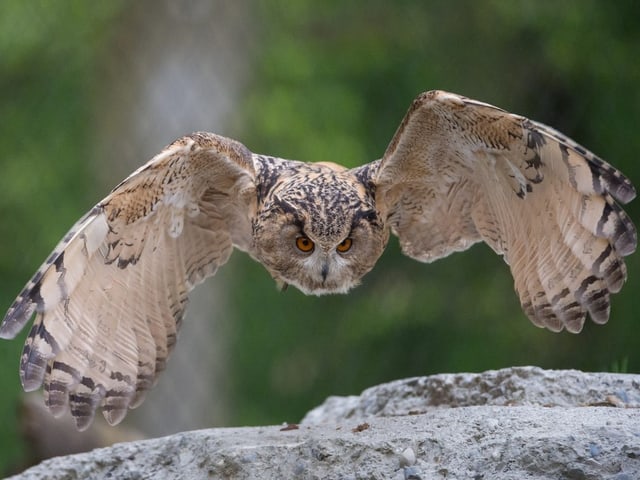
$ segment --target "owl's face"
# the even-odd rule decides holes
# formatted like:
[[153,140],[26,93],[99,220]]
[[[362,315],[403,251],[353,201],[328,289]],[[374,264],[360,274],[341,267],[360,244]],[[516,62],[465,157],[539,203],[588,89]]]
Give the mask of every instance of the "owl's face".
[[290,284],[307,294],[321,295],[331,293],[344,293],[359,283],[362,276],[372,269],[385,248],[389,234],[375,209],[374,201],[361,186],[351,180],[342,182],[334,174],[326,178],[306,179],[307,188],[303,190],[288,186],[273,194],[254,221],[254,243],[258,258],[279,284]]

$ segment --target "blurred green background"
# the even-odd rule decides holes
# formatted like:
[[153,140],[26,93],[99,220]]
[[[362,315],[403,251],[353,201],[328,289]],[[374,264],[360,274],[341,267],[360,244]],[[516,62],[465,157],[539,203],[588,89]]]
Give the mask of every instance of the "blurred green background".
[[[269,1],[109,2],[4,0],[0,10],[0,300],[5,310],[66,230],[119,180],[177,136],[200,128],[236,138],[254,151],[306,161],[332,161],[354,166],[380,157],[413,98],[422,91],[439,88],[479,99],[556,127],[618,167],[639,186],[640,116],[640,3],[634,0],[426,1]],[[443,372],[478,371],[515,365],[640,372],[640,334],[636,296],[640,283],[640,256],[628,257],[629,280],[621,294],[614,296],[610,323],[603,327],[588,323],[581,335],[551,333],[531,326],[519,308],[507,266],[484,245],[427,266],[401,256],[394,240],[374,271],[348,296],[309,298],[292,289],[279,294],[265,269],[238,253],[209,288],[223,301],[225,323],[218,377],[196,374],[187,383],[223,405],[216,413],[172,429],[294,422],[329,395],[357,394],[366,387],[397,378]],[[18,364],[23,334],[18,341],[0,343],[0,473],[23,463],[29,447],[20,438]],[[167,115],[141,115],[140,102],[169,101]],[[215,308],[188,317],[185,330],[224,314]],[[190,388],[173,388],[172,409],[188,408]],[[211,345],[206,336],[194,350],[193,365],[208,355]],[[174,56],[184,65],[162,60],[181,43],[180,27],[190,42]],[[161,139],[152,129],[167,118],[174,122]],[[640,212],[637,200],[626,208],[637,224]],[[143,118],[128,130],[118,118]],[[204,98],[220,109],[213,120]],[[161,380],[171,391],[172,379],[169,372]],[[155,423],[161,425],[167,413],[157,412]],[[128,106],[113,114],[114,103]],[[200,86],[185,81],[202,77]],[[220,84],[218,72],[228,77]]]

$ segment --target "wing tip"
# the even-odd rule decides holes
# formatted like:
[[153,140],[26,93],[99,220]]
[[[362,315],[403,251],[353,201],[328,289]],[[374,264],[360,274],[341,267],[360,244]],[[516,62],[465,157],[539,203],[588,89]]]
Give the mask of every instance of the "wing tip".
[[637,194],[636,190],[634,186],[628,178],[623,177],[622,181],[617,184],[611,193],[616,199],[623,204],[627,204],[635,198]]
[[68,399],[70,412],[76,425],[77,431],[85,431],[90,427],[94,420],[96,412],[103,397],[102,394],[102,390],[96,390],[98,391],[82,392],[83,393],[77,391],[70,393]]
[[619,255],[623,257],[628,256],[632,254],[636,251],[637,247],[637,232],[634,227],[633,229],[628,229],[618,236],[615,240],[614,246]]
[[129,402],[127,401],[120,404],[113,402],[105,402],[102,406],[102,413],[105,419],[109,425],[113,426],[117,425],[123,421],[126,416],[128,412],[129,406]]
[[37,307],[37,303],[34,299],[39,291],[39,285],[32,280],[16,299],[8,310],[0,326],[0,338],[7,339],[13,339],[22,331],[31,318]]
[[597,182],[601,184],[601,194],[609,194],[617,201],[624,205],[632,201],[636,196],[636,189],[629,179],[619,170],[600,159],[599,158],[597,164],[594,159],[591,161],[592,173],[594,176],[594,183]]
[[23,354],[20,370],[20,378],[23,389],[25,392],[29,392],[37,390],[42,386],[46,372],[47,359],[46,359],[38,355],[36,360],[33,355]]
[[15,318],[11,309],[9,311],[0,325],[0,338],[8,340],[14,339],[18,334],[24,327],[27,322],[28,321],[21,318]]

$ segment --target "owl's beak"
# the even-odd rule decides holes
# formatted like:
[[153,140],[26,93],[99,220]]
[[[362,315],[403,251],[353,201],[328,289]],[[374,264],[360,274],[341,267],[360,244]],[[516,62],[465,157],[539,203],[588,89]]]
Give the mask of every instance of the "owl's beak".
[[326,280],[329,270],[329,266],[327,261],[324,261],[321,268],[321,273],[323,284],[327,281]]

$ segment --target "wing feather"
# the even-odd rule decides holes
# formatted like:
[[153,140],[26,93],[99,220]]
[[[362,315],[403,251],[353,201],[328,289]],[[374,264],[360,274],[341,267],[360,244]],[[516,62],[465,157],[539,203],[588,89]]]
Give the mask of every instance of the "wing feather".
[[386,151],[374,179],[377,204],[398,237],[404,253],[418,260],[430,262],[483,240],[509,264],[523,309],[534,324],[555,331],[565,328],[573,333],[581,331],[587,312],[595,323],[605,323],[609,317],[610,293],[618,292],[627,278],[623,257],[635,251],[638,233],[630,219],[617,202],[627,203],[635,197],[634,187],[622,173],[583,147],[554,129],[484,103],[442,91],[431,91],[420,95],[413,103]]
[[139,405],[165,366],[184,316],[188,292],[228,260],[233,248],[233,239],[242,239],[242,248],[246,249],[251,235],[249,218],[255,197],[255,175],[251,153],[239,143],[209,133],[197,133],[179,139],[125,180],[72,228],[14,302],[0,327],[0,337],[13,338],[35,313],[34,324],[24,346],[20,367],[22,383],[26,390],[38,389],[44,382],[46,404],[56,416],[70,407],[79,429],[87,428],[99,406],[109,423],[116,424],[124,418],[128,409]]

